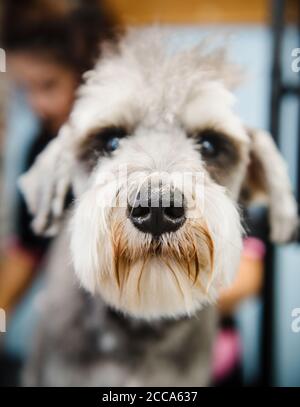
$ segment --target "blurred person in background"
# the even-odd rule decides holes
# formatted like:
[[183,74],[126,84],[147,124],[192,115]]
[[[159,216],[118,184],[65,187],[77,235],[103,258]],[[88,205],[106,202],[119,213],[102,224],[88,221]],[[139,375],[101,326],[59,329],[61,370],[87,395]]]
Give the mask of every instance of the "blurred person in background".
[[[93,67],[94,62],[99,55],[101,41],[114,40],[116,33],[115,20],[100,1],[31,0],[26,2],[6,0],[4,4],[4,11],[2,20],[2,40],[1,47],[5,49],[7,57],[7,73],[26,100],[39,122],[37,134],[30,138],[24,148],[23,133],[13,135],[14,141],[13,148],[4,152],[10,167],[18,168],[13,175],[5,174],[8,183],[13,184],[16,197],[15,209],[12,214],[10,233],[1,244],[0,271],[0,308],[4,309],[9,316],[38,270],[49,246],[50,239],[35,236],[30,227],[31,217],[21,196],[16,188],[17,176],[29,168],[37,156],[56,135],[59,129],[68,117],[83,73]],[[21,158],[21,162],[15,162],[15,154],[9,154],[15,149],[19,150],[17,156]],[[22,117],[12,113],[11,121],[18,122]]]
[[219,330],[214,344],[212,366],[213,380],[212,385],[219,387],[224,387],[239,386],[243,385],[242,353],[245,352],[240,335],[236,319],[236,312],[243,301],[260,295],[262,291],[264,279],[266,249],[268,242],[269,229],[268,220],[268,216],[266,207],[261,205],[255,205],[244,212],[244,227],[246,234],[243,240],[243,247],[239,269],[237,271],[235,279],[230,287],[221,291],[218,303],[219,317]]

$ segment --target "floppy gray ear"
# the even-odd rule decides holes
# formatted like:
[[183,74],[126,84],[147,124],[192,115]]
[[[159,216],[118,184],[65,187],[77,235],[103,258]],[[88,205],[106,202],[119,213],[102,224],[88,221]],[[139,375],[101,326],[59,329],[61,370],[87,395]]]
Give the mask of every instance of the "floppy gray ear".
[[47,236],[52,236],[57,233],[63,216],[64,204],[66,195],[71,185],[71,180],[72,168],[74,168],[74,159],[72,151],[72,137],[69,125],[65,124],[61,129],[57,137],[49,143],[47,147],[39,154],[31,168],[19,178],[18,183],[20,189],[23,194],[29,210],[33,217],[32,227],[35,233]]
[[286,164],[275,144],[271,135],[267,131],[250,129],[248,132],[250,136],[251,140],[250,160],[247,173],[242,191],[242,200],[247,201],[247,205],[256,200],[262,198],[267,202],[269,209],[269,220],[271,233],[270,238],[273,242],[280,243],[286,242],[295,238],[299,227],[299,223],[297,203],[293,194]]

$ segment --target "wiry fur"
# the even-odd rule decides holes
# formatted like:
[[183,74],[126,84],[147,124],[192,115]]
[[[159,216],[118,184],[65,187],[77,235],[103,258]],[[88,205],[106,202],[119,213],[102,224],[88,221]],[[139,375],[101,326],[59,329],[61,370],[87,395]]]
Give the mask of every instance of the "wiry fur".
[[[93,316],[99,311],[100,326],[96,326],[97,317],[90,328],[79,326],[82,335],[100,330],[103,322],[100,315],[115,315],[113,334],[115,341],[121,340],[120,351],[127,353],[129,341],[138,344],[140,353],[137,362],[137,376],[129,369],[131,358],[124,355],[122,362],[113,354],[107,356],[101,347],[83,341],[82,345],[86,352],[90,346],[97,354],[88,363],[88,371],[92,370],[90,384],[152,384],[207,384],[209,380],[209,357],[215,319],[211,307],[201,308],[216,301],[219,289],[231,283],[238,265],[241,248],[242,231],[237,203],[242,190],[248,189],[248,198],[256,187],[249,171],[253,157],[260,163],[265,182],[262,192],[267,196],[270,207],[271,230],[274,240],[283,241],[291,237],[296,224],[297,214],[285,166],[270,136],[263,132],[247,131],[232,109],[234,99],[229,89],[237,78],[237,71],[227,60],[222,49],[208,53],[203,45],[178,53],[167,52],[165,45],[155,32],[131,32],[115,47],[108,47],[93,71],[86,74],[86,81],[79,91],[77,100],[69,120],[60,131],[59,135],[39,157],[31,170],[21,178],[20,184],[35,217],[33,225],[36,231],[51,234],[57,233],[63,214],[63,201],[70,184],[77,196],[69,224],[72,263],[82,286],[95,296],[91,306]],[[140,232],[129,220],[127,207],[113,205],[125,191],[130,196],[136,197],[149,180],[158,180],[162,192],[169,187],[183,193],[186,205],[186,221],[176,232],[166,233],[154,240],[150,234]],[[39,357],[44,359],[41,367],[48,373],[42,383],[60,384],[60,379],[53,377],[58,369],[68,373],[61,382],[67,384],[86,382],[86,360],[77,360],[75,352],[67,359],[68,350],[63,347],[59,362],[52,343],[48,344],[49,334],[55,340],[63,337],[54,323],[43,327]],[[91,173],[80,157],[86,156],[81,151],[97,131],[111,126],[127,128],[128,137],[122,138],[118,149],[109,155],[93,150],[94,169]],[[207,162],[202,156],[197,137],[204,129],[212,129],[223,134],[230,148],[220,162]],[[180,373],[173,374],[168,354],[174,334],[182,338],[175,343],[174,355],[183,359],[188,346],[187,339],[197,338],[193,351],[195,361],[189,360],[185,381]],[[84,306],[75,305],[77,296],[85,298],[82,289],[62,284],[60,274],[55,273],[54,287],[60,285],[62,298],[69,289],[74,295],[63,312],[72,320]],[[136,324],[152,331],[158,323],[163,332],[148,349],[146,337],[139,343],[131,327]],[[180,183],[180,173],[203,174],[184,189]],[[155,351],[157,345],[160,349],[159,358],[151,368],[147,361]],[[114,175],[126,165],[126,176],[120,175],[117,186]],[[123,323],[130,329],[122,336],[118,329]],[[203,332],[208,335],[207,342],[196,342]],[[276,165],[276,179],[272,174],[272,159]],[[45,311],[47,316],[55,310],[49,305]],[[48,304],[55,291],[48,289]],[[279,194],[285,198],[283,207],[278,201]],[[45,346],[50,346],[47,356],[42,355]],[[57,303],[66,304],[65,299],[56,297]],[[171,323],[163,318],[176,318]],[[201,368],[196,365],[201,359],[203,364]],[[69,244],[66,236],[63,244]]]

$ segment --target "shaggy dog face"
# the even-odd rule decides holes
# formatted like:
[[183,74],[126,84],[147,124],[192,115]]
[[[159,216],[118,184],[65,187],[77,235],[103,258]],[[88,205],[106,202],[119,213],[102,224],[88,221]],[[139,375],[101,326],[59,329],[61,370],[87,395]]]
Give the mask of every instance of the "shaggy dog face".
[[215,300],[219,290],[232,281],[240,259],[242,231],[237,203],[242,195],[249,203],[259,192],[269,202],[272,239],[279,241],[290,239],[296,224],[296,205],[292,196],[285,166],[269,135],[261,131],[247,130],[233,111],[234,96],[229,92],[238,72],[228,63],[221,49],[208,54],[202,45],[176,54],[168,53],[163,43],[153,32],[127,34],[117,47],[107,49],[93,71],[87,73],[69,120],[63,127],[58,136],[38,158],[32,169],[22,177],[20,183],[35,219],[33,225],[38,233],[56,234],[63,212],[63,203],[68,188],[72,185],[76,199],[70,224],[72,258],[76,274],[85,288],[92,292],[99,292],[110,305],[132,315],[149,319],[193,313],[207,303]]

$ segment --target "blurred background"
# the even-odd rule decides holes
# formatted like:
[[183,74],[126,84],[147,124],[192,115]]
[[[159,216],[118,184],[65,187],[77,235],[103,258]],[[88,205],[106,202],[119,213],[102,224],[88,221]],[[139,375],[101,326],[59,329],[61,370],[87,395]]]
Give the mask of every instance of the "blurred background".
[[[21,369],[28,354],[38,312],[38,298],[44,283],[43,262],[52,241],[34,236],[30,229],[30,218],[16,184],[18,176],[28,168],[38,154],[57,133],[58,129],[68,116],[83,72],[91,68],[95,59],[101,52],[101,44],[106,40],[116,40],[127,26],[145,26],[155,23],[167,28],[172,34],[172,46],[179,48],[194,44],[207,34],[230,35],[230,56],[247,70],[247,80],[235,91],[237,98],[236,110],[247,125],[270,130],[286,159],[295,192],[299,199],[300,169],[300,85],[299,81],[300,61],[300,21],[299,2],[295,0],[253,0],[249,2],[234,0],[107,0],[103,1],[49,0],[29,1],[3,0],[0,4],[0,48],[6,52],[0,52],[0,186],[1,190],[0,255],[0,385],[18,385]],[[252,208],[246,215],[248,233],[237,278],[232,288],[222,294],[219,302],[220,326],[214,349],[212,386],[259,386],[263,385],[284,386],[300,386],[300,247],[298,242],[281,247],[272,247],[268,241],[268,227],[265,208]]]

